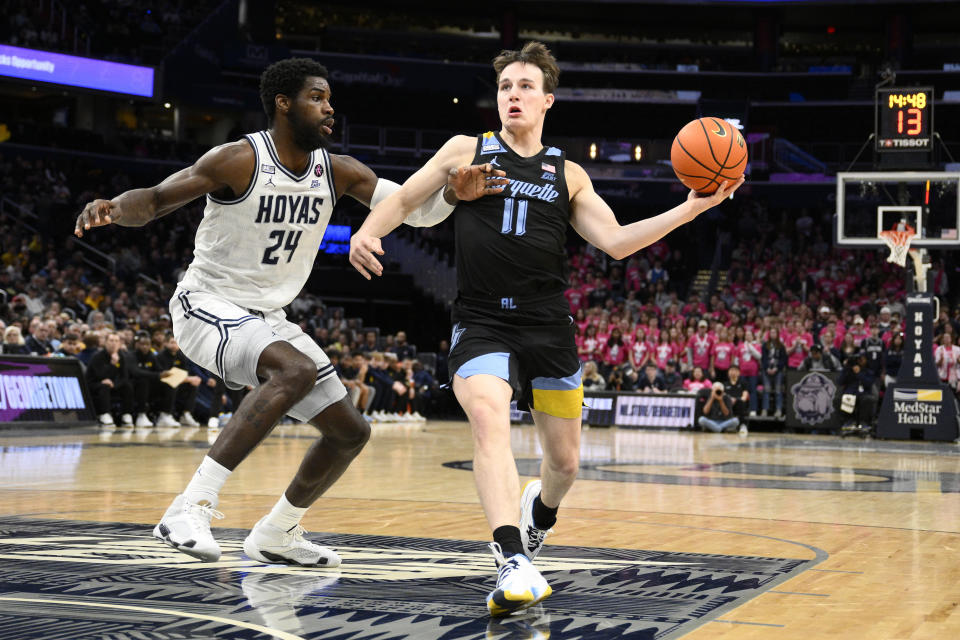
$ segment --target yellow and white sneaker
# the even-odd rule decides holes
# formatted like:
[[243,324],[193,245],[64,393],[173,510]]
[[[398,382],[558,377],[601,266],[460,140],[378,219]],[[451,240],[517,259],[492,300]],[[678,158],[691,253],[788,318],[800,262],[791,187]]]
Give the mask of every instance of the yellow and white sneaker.
[[526,556],[522,554],[517,554],[509,558],[504,557],[500,545],[492,542],[490,546],[498,565],[498,576],[496,588],[488,594],[486,601],[490,615],[494,617],[502,617],[535,605],[551,595],[552,589]]
[[533,506],[535,498],[540,494],[542,485],[539,479],[528,481],[523,489],[521,500],[521,514],[519,528],[523,547],[528,558],[533,561],[541,550],[548,534],[552,533],[553,529],[540,529],[535,526],[533,515]]
[[265,515],[254,527],[244,541],[243,548],[248,557],[259,562],[269,564],[284,564],[308,567],[338,567],[342,560],[333,550],[316,544],[304,538],[305,530],[299,524],[289,531],[285,531],[266,522]]

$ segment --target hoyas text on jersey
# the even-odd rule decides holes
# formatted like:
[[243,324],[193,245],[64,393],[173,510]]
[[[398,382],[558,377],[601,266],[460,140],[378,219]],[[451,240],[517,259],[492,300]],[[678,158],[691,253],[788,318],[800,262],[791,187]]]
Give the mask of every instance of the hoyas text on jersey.
[[324,198],[320,197],[285,195],[261,195],[255,223],[279,223],[288,222],[294,224],[316,224],[320,218]]

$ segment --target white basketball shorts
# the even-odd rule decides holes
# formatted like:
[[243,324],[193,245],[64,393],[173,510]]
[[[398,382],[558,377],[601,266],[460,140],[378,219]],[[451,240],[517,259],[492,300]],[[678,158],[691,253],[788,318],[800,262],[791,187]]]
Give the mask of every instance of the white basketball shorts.
[[174,335],[182,351],[190,360],[222,379],[228,388],[237,389],[261,384],[256,369],[262,351],[273,342],[284,340],[314,361],[317,367],[316,385],[310,393],[291,408],[288,414],[294,419],[306,422],[327,407],[345,397],[347,392],[323,350],[294,323],[289,322],[281,309],[262,312],[243,308],[217,295],[199,291],[189,291],[178,287],[169,305]]

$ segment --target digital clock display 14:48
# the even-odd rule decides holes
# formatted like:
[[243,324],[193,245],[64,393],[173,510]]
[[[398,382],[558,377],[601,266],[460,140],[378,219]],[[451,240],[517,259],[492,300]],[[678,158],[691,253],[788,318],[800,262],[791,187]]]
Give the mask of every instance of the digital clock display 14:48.
[[928,151],[932,148],[933,88],[883,88],[877,90],[876,107],[876,151]]

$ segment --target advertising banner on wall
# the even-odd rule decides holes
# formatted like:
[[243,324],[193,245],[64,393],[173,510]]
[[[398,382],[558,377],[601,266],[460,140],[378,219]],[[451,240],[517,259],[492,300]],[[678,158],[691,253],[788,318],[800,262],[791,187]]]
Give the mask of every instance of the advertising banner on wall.
[[[696,411],[696,396],[691,394],[646,394],[626,392],[594,392],[586,391],[582,419],[584,424],[595,426],[690,428],[693,425]],[[518,411],[514,402],[511,406],[511,422],[532,422],[529,413]]]
[[61,358],[0,355],[0,427],[37,426],[69,426],[95,423],[97,419],[86,387],[80,362],[73,358]]

